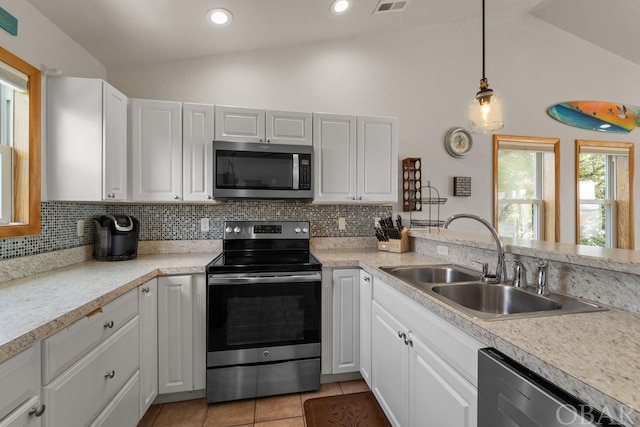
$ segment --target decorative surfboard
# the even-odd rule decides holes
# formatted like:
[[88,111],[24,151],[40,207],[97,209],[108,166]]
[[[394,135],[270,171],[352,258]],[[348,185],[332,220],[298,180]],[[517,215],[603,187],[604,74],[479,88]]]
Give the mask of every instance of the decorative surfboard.
[[640,125],[640,107],[632,105],[619,103],[598,101],[570,101],[561,103],[551,106],[548,110],[548,114],[555,119],[563,123],[581,128],[603,132],[628,133],[636,127]]

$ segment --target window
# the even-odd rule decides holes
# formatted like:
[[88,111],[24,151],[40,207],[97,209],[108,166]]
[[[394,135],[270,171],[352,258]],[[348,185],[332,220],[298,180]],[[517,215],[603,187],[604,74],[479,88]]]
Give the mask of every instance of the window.
[[494,135],[494,225],[500,236],[532,240],[558,241],[560,235],[559,230],[558,190],[559,182],[559,139],[521,136]]
[[576,218],[576,243],[584,245],[612,248],[634,249],[632,204],[633,186],[633,143],[576,140],[576,181],[577,185]]
[[39,234],[41,222],[40,201],[40,159],[41,75],[39,70],[3,48],[0,48],[0,103],[0,169],[0,225],[0,238]]

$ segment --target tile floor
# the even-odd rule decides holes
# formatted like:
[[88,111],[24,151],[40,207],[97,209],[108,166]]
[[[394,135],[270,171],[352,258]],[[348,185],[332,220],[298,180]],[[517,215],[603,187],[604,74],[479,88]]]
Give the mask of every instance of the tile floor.
[[305,427],[303,405],[306,400],[318,397],[353,393],[370,390],[363,380],[323,384],[320,390],[316,392],[300,393],[207,405],[206,400],[202,399],[157,405],[152,405],[138,425],[138,427]]

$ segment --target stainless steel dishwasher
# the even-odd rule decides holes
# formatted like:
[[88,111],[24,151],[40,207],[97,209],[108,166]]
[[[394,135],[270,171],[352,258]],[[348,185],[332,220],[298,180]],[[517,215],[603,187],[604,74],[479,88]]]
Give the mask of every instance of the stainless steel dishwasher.
[[625,427],[596,410],[493,348],[479,349],[478,370],[478,427],[539,427],[594,426]]

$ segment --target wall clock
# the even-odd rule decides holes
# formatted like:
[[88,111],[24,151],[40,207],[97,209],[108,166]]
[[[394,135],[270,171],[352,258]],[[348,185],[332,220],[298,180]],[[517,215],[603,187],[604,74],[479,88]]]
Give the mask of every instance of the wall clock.
[[463,128],[451,128],[445,136],[444,143],[447,152],[452,156],[456,158],[460,158],[466,155],[472,149],[472,137],[469,131]]

